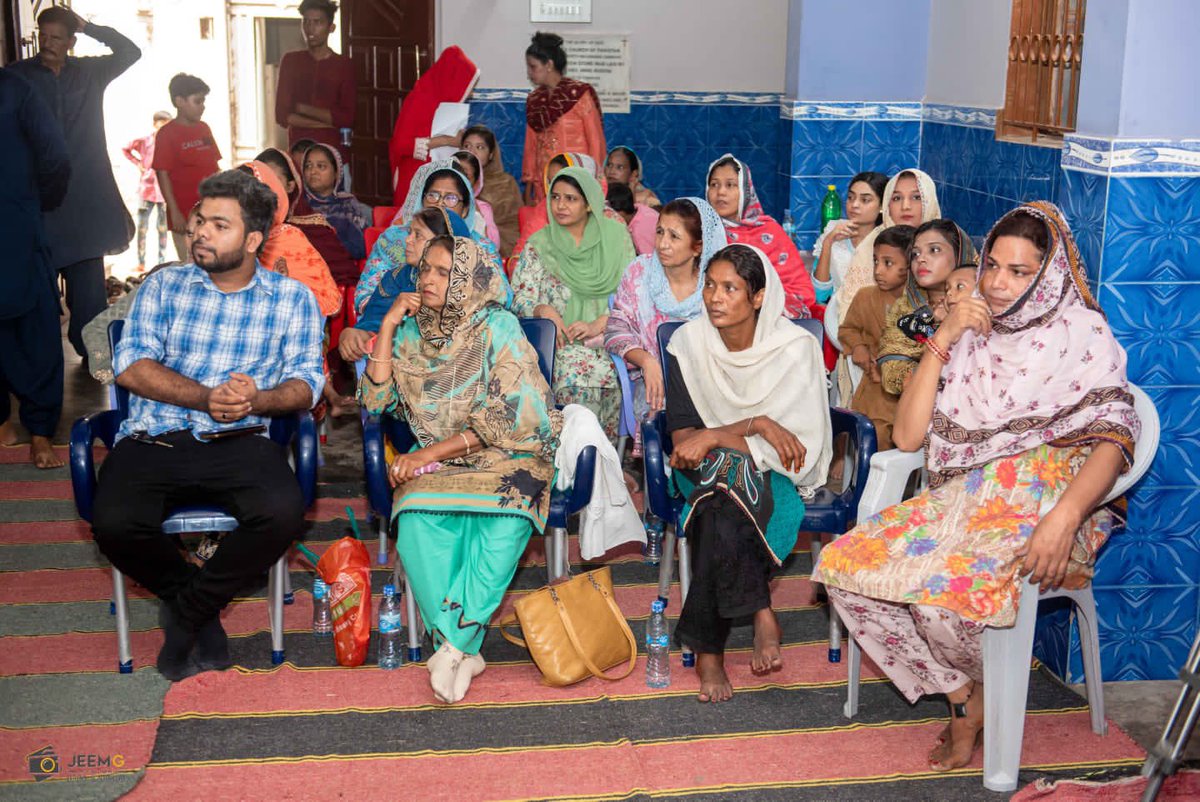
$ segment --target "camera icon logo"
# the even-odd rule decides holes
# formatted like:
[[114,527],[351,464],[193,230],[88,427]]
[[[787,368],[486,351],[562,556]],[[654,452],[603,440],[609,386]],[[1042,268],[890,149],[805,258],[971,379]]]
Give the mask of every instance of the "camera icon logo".
[[36,781],[41,781],[60,773],[61,765],[55,750],[52,746],[48,745],[27,755],[28,769]]

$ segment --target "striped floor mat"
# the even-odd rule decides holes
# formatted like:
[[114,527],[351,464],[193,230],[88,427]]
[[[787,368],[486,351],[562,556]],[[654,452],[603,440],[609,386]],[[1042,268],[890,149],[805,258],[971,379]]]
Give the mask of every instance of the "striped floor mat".
[[[641,663],[628,679],[612,684],[592,680],[564,690],[544,687],[527,654],[489,631],[482,653],[489,664],[463,703],[449,708],[433,701],[423,665],[409,665],[388,673],[369,666],[336,668],[331,643],[310,634],[311,574],[298,558],[292,564],[296,602],[285,610],[287,664],[270,667],[264,582],[229,607],[223,618],[239,668],[223,673],[206,673],[169,687],[151,667],[161,639],[156,626],[156,604],[142,589],[130,589],[135,673],[116,675],[115,638],[108,610],[109,576],[82,523],[75,520],[64,475],[0,463],[0,797],[26,799],[300,798],[339,795],[361,799],[661,798],[782,799],[977,799],[989,796],[981,787],[981,762],[947,776],[926,771],[924,756],[946,717],[945,704],[933,700],[909,707],[871,667],[866,670],[859,718],[844,719],[845,668],[826,661],[827,610],[809,584],[810,558],[798,549],[772,586],[785,635],[784,669],[763,679],[749,672],[750,629],[736,630],[727,659],[736,697],[724,706],[696,703],[697,678],[673,656],[673,684],[663,691],[646,688]],[[1035,669],[1032,677],[1022,765],[1029,781],[1042,776],[1103,779],[1141,764],[1143,752],[1114,726],[1106,738],[1091,734],[1083,700]],[[657,572],[629,548],[610,556],[618,602],[639,635],[654,596]],[[363,519],[357,486],[324,483],[307,540],[318,554],[345,531],[347,503]],[[545,581],[541,539],[535,537],[500,612]],[[45,746],[58,758],[60,771],[38,781],[32,772],[44,767]],[[376,598],[391,572],[373,571]],[[679,609],[676,586],[668,612]]]

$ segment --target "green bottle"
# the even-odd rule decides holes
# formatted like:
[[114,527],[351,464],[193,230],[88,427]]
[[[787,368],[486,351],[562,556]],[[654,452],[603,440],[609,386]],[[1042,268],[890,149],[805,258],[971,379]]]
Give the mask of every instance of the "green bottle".
[[841,219],[842,215],[842,210],[841,199],[834,184],[827,185],[828,190],[821,204],[821,223],[820,232],[825,231],[830,221]]

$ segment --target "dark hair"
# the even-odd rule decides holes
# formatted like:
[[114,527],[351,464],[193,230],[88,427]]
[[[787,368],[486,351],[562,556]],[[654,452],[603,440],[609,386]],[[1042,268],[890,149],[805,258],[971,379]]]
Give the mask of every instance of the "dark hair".
[[207,95],[210,91],[209,86],[200,78],[184,73],[179,73],[170,79],[168,87],[171,100],[180,97],[186,98],[196,94]]
[[880,212],[877,216],[875,224],[879,226],[882,222],[882,207],[884,194],[888,180],[888,176],[882,173],[874,171],[863,171],[853,176],[847,185],[847,189],[859,182],[867,183],[873,193],[881,201],[881,207]]
[[[444,237],[453,236],[453,231],[447,230],[446,219],[441,210],[429,208],[423,208],[414,215],[413,220],[418,220],[431,231],[434,237]],[[446,211],[448,214],[453,212]]]
[[874,241],[874,247],[889,246],[897,248],[904,254],[907,260],[913,243],[917,229],[907,225],[895,225],[881,231]]
[[956,265],[961,261],[962,251],[962,243],[958,227],[952,220],[944,218],[936,218],[921,224],[915,230],[913,236],[913,243],[921,234],[931,231],[936,231],[942,235],[953,249]]
[[299,5],[298,12],[302,15],[309,11],[315,10],[323,12],[331,23],[339,5],[331,0],[304,0]]
[[[695,243],[702,243],[703,238],[702,221],[699,211],[693,203],[686,199],[680,198],[669,202],[659,210],[659,217],[669,214],[679,217],[683,222],[685,230]],[[701,255],[697,254],[696,259],[697,265]]]
[[437,179],[442,178],[449,177],[455,180],[463,201],[469,204],[471,197],[469,188],[464,185],[463,176],[456,171],[448,168],[442,168],[435,171],[429,175],[422,189],[422,203],[425,194],[429,192],[432,185]]
[[[586,194],[577,180],[572,176],[559,173],[552,182],[550,188],[553,192],[553,187],[562,181],[578,191],[590,210],[590,204],[587,203],[587,198]],[[591,210],[598,212],[600,210]]]
[[69,35],[75,35],[78,31],[76,17],[71,11],[64,7],[56,6],[51,6],[39,13],[36,19],[38,27],[50,24],[57,24],[62,25],[66,28]]
[[559,73],[565,72],[567,64],[567,56],[563,46],[563,38],[557,34],[539,31],[535,33],[530,44],[525,52],[525,56],[530,56],[543,63],[552,62]]
[[153,122],[166,121],[170,121],[174,116],[169,112],[159,110],[161,111],[156,111],[153,115]]
[[[453,154],[454,161],[461,163],[465,161],[469,164],[474,171],[474,178],[470,180],[474,183],[478,183],[482,172],[482,169],[476,156],[468,151],[464,150],[460,150]],[[468,173],[467,177],[472,178]]]
[[992,230],[985,244],[985,249],[989,251],[997,238],[1004,236],[1013,236],[1023,238],[1031,242],[1039,251],[1043,259],[1050,246],[1050,233],[1045,221],[1024,210],[1019,209],[1014,213],[1009,213],[1000,220]]
[[633,214],[636,210],[634,198],[632,190],[625,184],[615,182],[608,187],[606,199],[610,207],[615,211],[627,214]]
[[435,247],[445,248],[453,257],[455,243],[453,236],[445,235],[440,235],[433,238],[427,242],[418,264],[425,261],[427,254]]
[[465,147],[465,140],[471,136],[477,136],[483,139],[490,152],[494,153],[497,148],[497,142],[494,132],[485,125],[475,124],[464,130],[462,137],[460,141]]
[[737,159],[732,156],[726,156],[713,163],[706,177],[706,182],[718,168],[727,166],[733,168],[735,174],[740,175],[741,167]]
[[254,160],[282,169],[287,176],[287,180],[296,181],[296,177],[293,173],[288,158],[278,150],[274,148],[269,148],[256,155]]
[[608,156],[609,160],[613,154],[619,152],[624,153],[629,163],[631,172],[636,171],[640,173],[641,168],[639,159],[633,150],[625,146],[617,146],[609,152]]
[[203,180],[198,187],[199,198],[231,198],[236,200],[239,205],[246,235],[257,231],[263,235],[263,240],[259,247],[259,253],[267,239],[277,206],[277,200],[273,191],[247,171],[235,169],[216,173]]
[[316,145],[316,141],[309,138],[303,138],[298,140],[290,146],[289,153],[293,153],[299,150],[304,151]]
[[735,243],[722,248],[714,254],[709,263],[710,265],[718,261],[723,261],[731,264],[740,278],[746,282],[748,289],[748,294],[751,298],[761,290],[765,288],[766,282],[766,276],[762,261],[750,246]]

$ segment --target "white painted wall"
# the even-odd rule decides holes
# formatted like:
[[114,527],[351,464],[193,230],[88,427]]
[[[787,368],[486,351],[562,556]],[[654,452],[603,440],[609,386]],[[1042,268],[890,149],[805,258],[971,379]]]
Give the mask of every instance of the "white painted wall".
[[593,0],[593,22],[588,26],[529,22],[529,0],[438,0],[438,50],[457,43],[481,69],[480,88],[528,88],[523,53],[535,31],[630,34],[633,90],[783,93],[788,32],[788,1],[784,0]]
[[927,65],[926,101],[932,103],[998,108],[1004,104],[1008,44],[1011,19],[1011,0],[932,0]]

